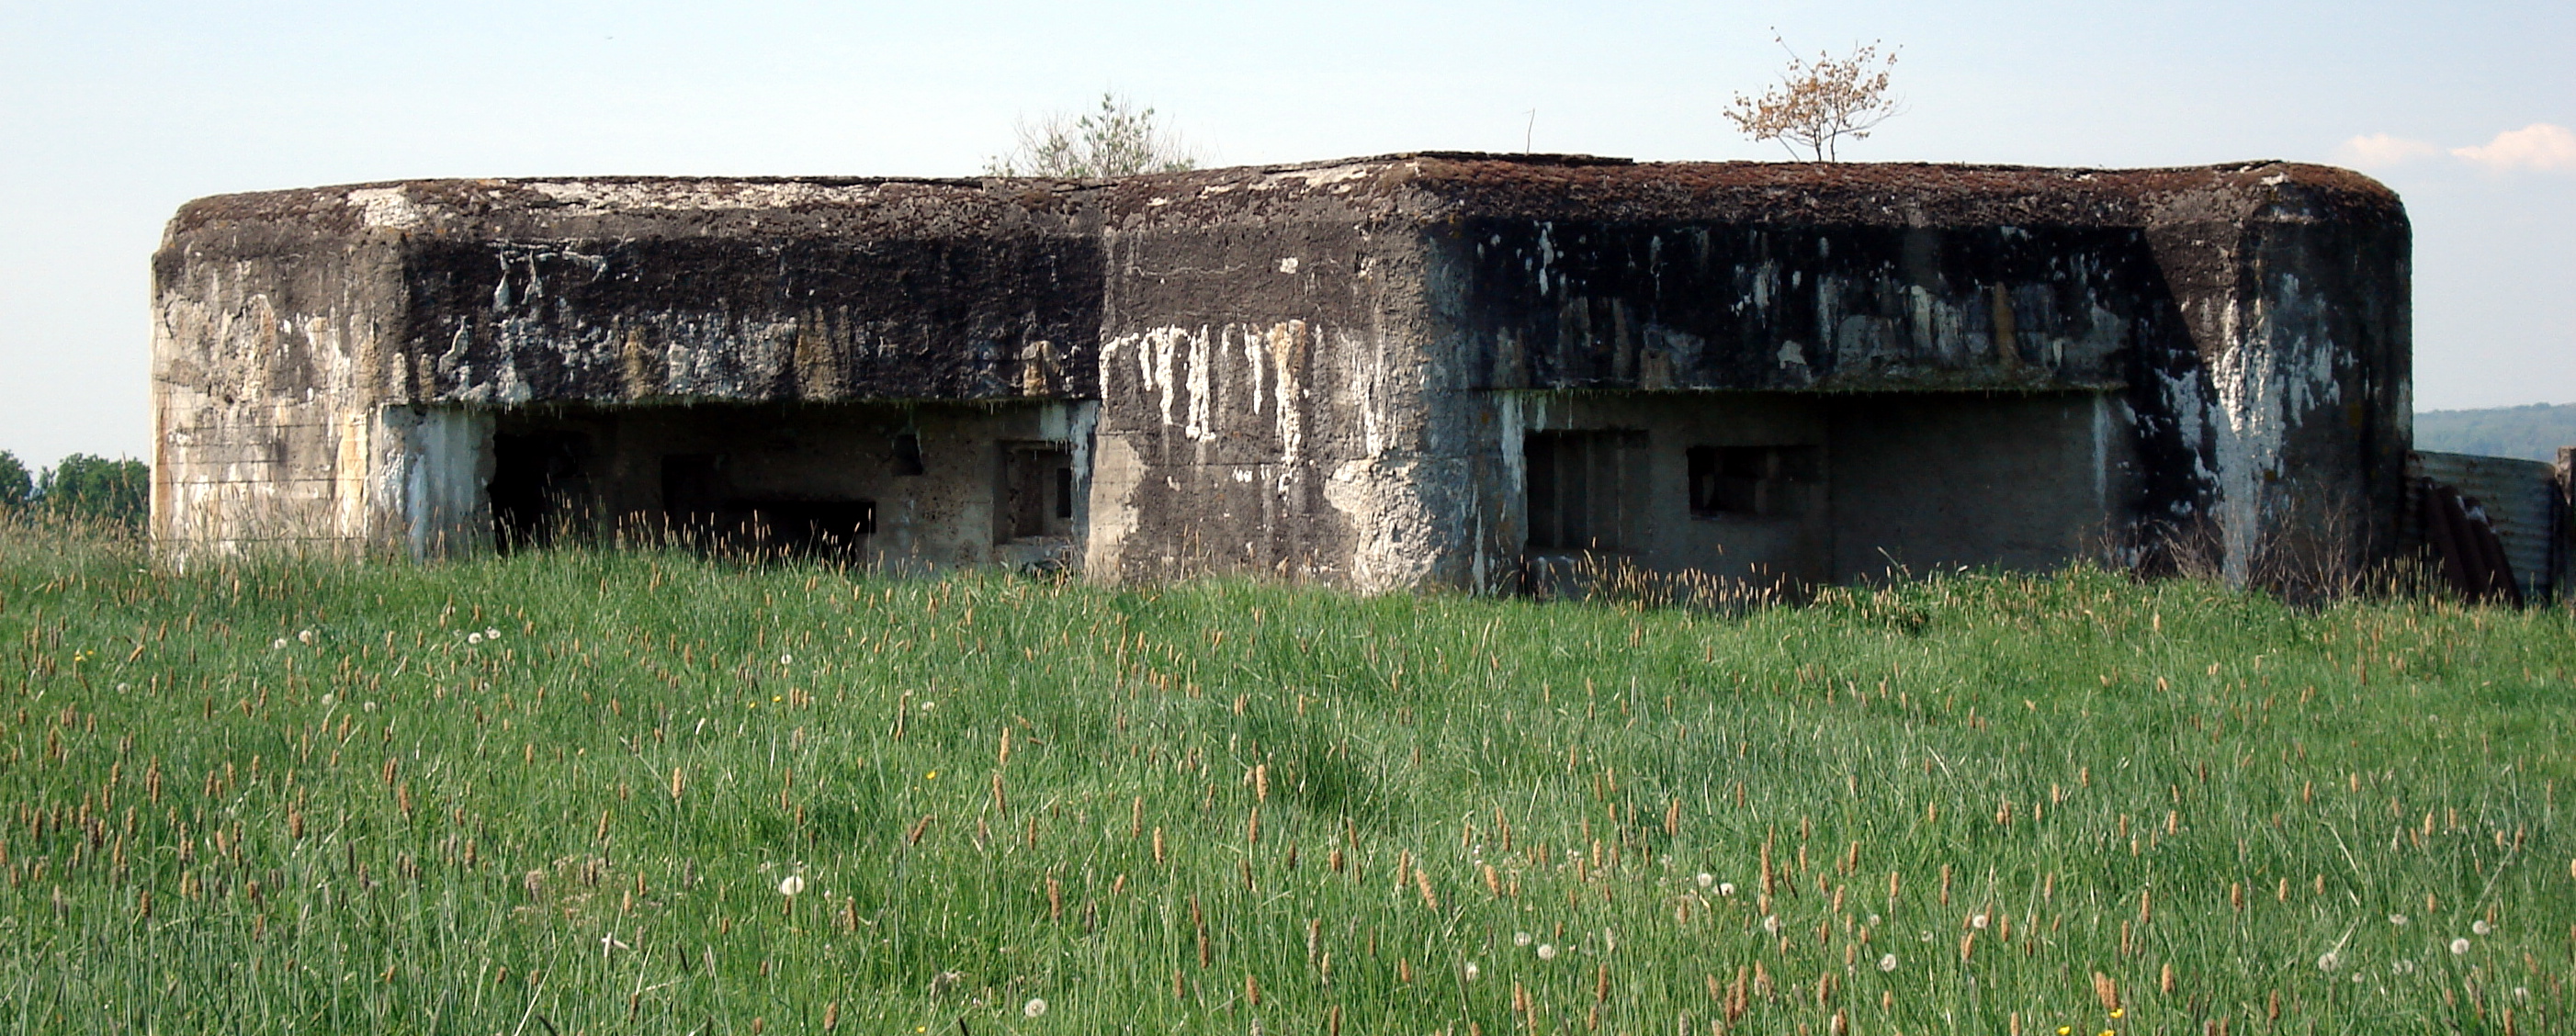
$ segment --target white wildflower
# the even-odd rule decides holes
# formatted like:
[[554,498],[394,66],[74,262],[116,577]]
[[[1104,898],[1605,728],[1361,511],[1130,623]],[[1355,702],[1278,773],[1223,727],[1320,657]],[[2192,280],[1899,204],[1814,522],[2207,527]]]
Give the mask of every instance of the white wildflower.
[[288,642],[286,639],[281,637],[274,640],[272,646],[272,650],[282,650],[287,646]]
[[1731,883],[1720,883],[1718,887],[1719,894],[1723,897],[1733,897],[1736,893],[1736,887]]
[[1971,916],[1969,922],[1971,927],[1978,930],[1985,930],[1989,924],[1988,916],[1982,912]]
[[801,875],[792,873],[781,880],[778,886],[778,891],[783,895],[792,897],[802,892],[806,884]]
[[1025,1018],[1032,1019],[1038,1018],[1045,1014],[1048,1009],[1047,1001],[1041,998],[1032,998],[1024,1004],[1022,1012]]
[[374,701],[367,701],[362,704],[363,711],[370,713],[375,712],[378,706]]
[[2455,938],[2449,945],[2450,952],[2455,955],[2464,955],[2469,951],[2471,944],[2467,938]]
[[327,708],[333,705],[336,699],[334,694],[330,693],[324,693],[319,700],[320,704]]
[[1466,963],[1464,971],[1465,980],[1469,982],[1477,981],[1481,974],[1481,970],[1477,962],[1471,961]]
[[316,632],[310,628],[299,631],[297,638],[302,644],[309,645],[315,643],[316,639]]
[[2329,951],[2318,958],[2317,965],[2320,970],[2326,972],[2331,972],[2337,969],[2341,962],[2339,954],[2333,951]]
[[1892,952],[1882,956],[1878,962],[1878,968],[1883,972],[1893,972],[1898,966],[1898,959]]
[[2391,971],[2396,974],[2404,975],[2413,973],[2416,969],[2415,961],[2401,959],[2391,963]]
[[488,641],[496,641],[501,639],[501,631],[494,627],[488,628],[484,631],[484,638]]
[[2483,937],[2491,934],[2493,930],[2492,926],[2486,921],[2482,919],[2473,922],[2472,929],[2473,934]]
[[1557,948],[1551,944],[1542,943],[1537,948],[1536,952],[1539,959],[1543,961],[1552,961],[1558,954]]
[[2388,920],[2392,925],[2401,926],[2408,924],[2408,916],[2402,913],[2393,913],[2388,916]]
[[1515,932],[1514,941],[1514,945],[1520,947],[1525,947],[1531,944],[1532,940],[1531,934],[1525,931]]
[[469,645],[478,645],[482,643],[484,639],[484,635],[480,632],[472,632],[467,635],[466,640]]
[[1701,872],[1697,874],[1695,879],[1698,886],[1702,889],[1708,889],[1713,885],[1714,881],[1713,875],[1706,872]]
[[1762,926],[1767,933],[1776,935],[1781,930],[1781,923],[1776,915],[1766,915],[1762,921]]

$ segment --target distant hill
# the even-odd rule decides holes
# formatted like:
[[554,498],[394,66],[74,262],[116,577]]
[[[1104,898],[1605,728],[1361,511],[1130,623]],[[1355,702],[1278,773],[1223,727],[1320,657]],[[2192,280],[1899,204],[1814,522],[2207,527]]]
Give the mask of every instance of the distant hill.
[[2560,446],[2576,446],[2576,404],[2534,404],[2515,407],[2420,412],[2413,417],[2416,449],[2444,452],[2509,457],[2555,462]]

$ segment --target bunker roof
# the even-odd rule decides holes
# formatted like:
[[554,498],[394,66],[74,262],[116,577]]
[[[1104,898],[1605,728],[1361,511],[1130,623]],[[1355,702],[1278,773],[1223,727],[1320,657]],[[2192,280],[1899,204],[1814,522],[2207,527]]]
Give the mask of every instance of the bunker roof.
[[678,177],[567,177],[398,181],[220,196],[189,202],[169,226],[172,236],[254,228],[340,235],[376,230],[472,237],[539,238],[765,235],[904,238],[1086,232],[1101,221],[1123,226],[1351,218],[1433,221],[1489,219],[1769,225],[2020,226],[2138,226],[2271,218],[2364,222],[2403,221],[2403,209],[2394,192],[2359,172],[2273,160],[2175,168],[2109,169],[1914,163],[1645,162],[1591,156],[1421,152],[1281,165],[1245,166],[1088,181],[1028,178]]

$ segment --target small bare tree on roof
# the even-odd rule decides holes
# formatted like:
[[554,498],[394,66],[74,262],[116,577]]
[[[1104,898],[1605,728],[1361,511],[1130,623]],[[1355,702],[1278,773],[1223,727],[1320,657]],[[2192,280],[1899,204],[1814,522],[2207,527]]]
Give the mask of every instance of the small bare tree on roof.
[[1009,153],[988,159],[984,168],[987,175],[1080,178],[1107,178],[1141,173],[1182,171],[1197,167],[1197,156],[1174,132],[1158,122],[1151,107],[1139,109],[1122,96],[1104,92],[1097,111],[1080,115],[1060,111],[1033,123],[1023,121],[1018,128],[1018,145]]
[[[1874,128],[1903,111],[1900,100],[1890,93],[1891,73],[1898,56],[1891,50],[1882,55],[1877,42],[1856,47],[1848,56],[1838,59],[1822,51],[1812,62],[1791,51],[1780,81],[1758,98],[1738,93],[1723,114],[1752,140],[1777,140],[1795,156],[1822,162],[1838,161],[1838,144],[1842,139],[1865,140]],[[1775,35],[1775,41],[1788,51],[1787,44]]]

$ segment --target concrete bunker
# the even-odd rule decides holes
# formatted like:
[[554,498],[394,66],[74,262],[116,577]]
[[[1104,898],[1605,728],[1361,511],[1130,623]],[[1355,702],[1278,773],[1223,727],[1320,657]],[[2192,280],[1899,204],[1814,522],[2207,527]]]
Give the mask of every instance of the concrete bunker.
[[649,525],[920,570],[979,564],[1062,564],[1108,582],[1237,569],[1376,590],[1439,586],[1503,593],[1558,588],[1584,563],[1818,584],[1964,564],[2040,568],[2097,552],[2150,566],[2186,540],[2229,579],[2251,581],[2292,541],[2347,569],[2402,547],[2409,434],[2408,224],[2394,194],[2346,170],[2269,162],[2178,169],[2078,170],[1985,166],[1644,163],[1578,157],[1418,154],[1105,180],[619,179],[420,181],[216,197],[183,207],[155,259],[156,533],[177,553],[263,545],[428,554],[537,545]]

